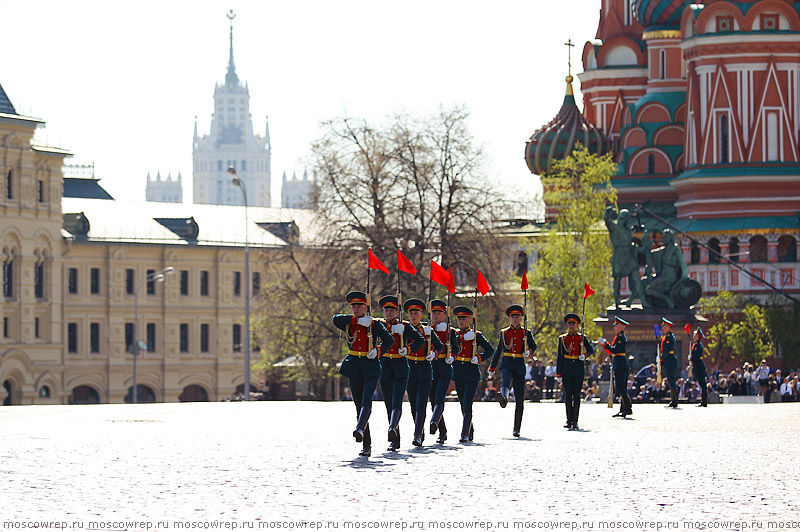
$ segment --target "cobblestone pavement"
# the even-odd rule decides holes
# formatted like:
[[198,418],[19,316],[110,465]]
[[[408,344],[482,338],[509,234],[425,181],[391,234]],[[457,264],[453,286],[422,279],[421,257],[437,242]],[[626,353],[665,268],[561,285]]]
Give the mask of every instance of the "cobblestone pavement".
[[[465,523],[476,520],[489,523],[488,530],[527,528],[558,520],[573,524],[566,528],[599,529],[602,520],[623,524],[643,520],[680,527],[745,519],[748,529],[773,530],[794,525],[767,528],[768,521],[800,520],[800,455],[797,436],[800,404],[684,406],[675,411],[656,405],[634,405],[634,419],[613,419],[606,405],[582,405],[580,433],[563,430],[564,405],[527,403],[521,438],[512,438],[513,403],[503,411],[496,402],[475,404],[475,443],[457,444],[461,416],[456,403],[448,403],[444,414],[452,434],[446,445],[437,445],[429,434],[422,449],[411,447],[411,418],[407,402],[402,422],[402,449],[396,453],[385,452],[387,423],[382,403],[376,403],[372,421],[373,457],[361,458],[351,433],[356,421],[353,403],[255,402],[233,403],[70,406],[25,406],[0,408],[0,516],[5,528],[21,528],[24,523],[49,519],[82,528],[137,530],[145,525],[123,526],[115,520],[155,520],[195,522],[219,521],[234,526],[293,520],[354,521],[369,529],[368,519]],[[709,529],[739,530],[742,525]]]

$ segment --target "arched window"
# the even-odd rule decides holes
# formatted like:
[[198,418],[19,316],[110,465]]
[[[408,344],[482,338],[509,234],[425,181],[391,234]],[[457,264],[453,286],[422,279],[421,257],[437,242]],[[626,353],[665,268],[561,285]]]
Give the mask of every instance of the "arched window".
[[179,402],[208,402],[209,400],[208,395],[205,389],[198,385],[190,385],[185,387],[182,393],[179,397]]
[[777,258],[778,262],[797,262],[797,248],[796,239],[790,235],[783,235],[778,239]]
[[[156,399],[155,392],[149,387],[145,385],[139,384],[137,388],[137,403],[155,403]],[[125,403],[132,403],[133,393],[133,387],[130,387],[124,399]]]
[[719,264],[721,255],[720,250],[720,243],[717,238],[713,238],[708,241],[709,253],[709,264]]
[[749,259],[750,262],[767,262],[768,258],[768,246],[767,239],[761,235],[757,235],[750,238]]
[[731,261],[736,263],[740,262],[740,252],[739,241],[737,237],[732,237],[729,242],[729,247],[728,256]]
[[528,268],[528,258],[527,253],[523,252],[518,252],[516,260],[516,275],[521,277]]
[[7,199],[13,199],[13,169],[9,169],[7,174],[6,191],[6,195]]
[[83,385],[74,388],[69,399],[69,404],[99,404],[100,400],[99,393],[92,387]]
[[51,391],[49,387],[47,386],[41,386],[39,390],[38,395],[39,398],[48,399],[51,397]]
[[693,241],[691,245],[690,252],[690,262],[692,265],[700,263],[700,251],[699,247],[697,243]]

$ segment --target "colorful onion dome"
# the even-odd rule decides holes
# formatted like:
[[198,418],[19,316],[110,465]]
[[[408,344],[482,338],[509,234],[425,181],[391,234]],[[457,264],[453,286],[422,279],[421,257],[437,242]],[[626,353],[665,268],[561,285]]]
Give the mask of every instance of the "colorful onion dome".
[[678,25],[685,7],[698,2],[694,0],[633,0],[632,8],[635,18],[646,27],[662,26],[669,25]]
[[526,163],[532,173],[539,175],[549,173],[553,160],[562,160],[571,154],[577,142],[587,147],[590,153],[601,155],[609,151],[609,143],[600,129],[586,120],[581,113],[576,104],[572,87],[573,76],[569,75],[566,79],[567,83],[567,91],[561,108],[556,116],[552,121],[535,132],[526,143],[525,154]]

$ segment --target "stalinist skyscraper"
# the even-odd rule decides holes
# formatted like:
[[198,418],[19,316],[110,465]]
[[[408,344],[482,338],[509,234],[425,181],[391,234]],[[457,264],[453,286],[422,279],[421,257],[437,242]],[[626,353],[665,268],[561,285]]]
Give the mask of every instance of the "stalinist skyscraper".
[[271,166],[271,152],[268,122],[263,136],[254,134],[249,105],[250,96],[247,84],[242,85],[236,73],[233,51],[233,20],[235,16],[231,10],[228,15],[230,22],[230,45],[229,60],[224,85],[217,84],[214,93],[214,112],[212,116],[210,134],[199,137],[195,121],[193,148],[193,203],[231,205],[243,205],[242,192],[232,184],[232,176],[227,172],[230,166],[234,167],[238,176],[245,182],[249,206],[270,206]]

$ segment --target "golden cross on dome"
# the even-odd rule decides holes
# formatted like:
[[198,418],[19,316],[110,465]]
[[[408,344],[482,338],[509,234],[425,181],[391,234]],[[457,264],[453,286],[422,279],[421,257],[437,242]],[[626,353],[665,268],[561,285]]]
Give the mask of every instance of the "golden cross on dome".
[[571,39],[567,39],[569,40],[563,44],[568,47],[568,75],[571,75],[571,48],[575,46],[571,41]]

